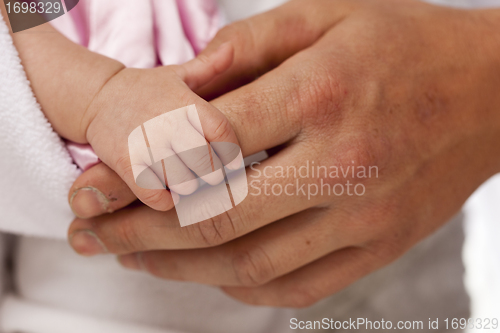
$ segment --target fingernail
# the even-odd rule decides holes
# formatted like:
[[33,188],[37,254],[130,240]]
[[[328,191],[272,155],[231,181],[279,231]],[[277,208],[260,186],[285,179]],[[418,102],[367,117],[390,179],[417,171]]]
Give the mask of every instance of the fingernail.
[[108,211],[109,205],[109,201],[107,197],[100,191],[96,188],[92,187],[84,187],[74,191],[70,199],[70,205],[72,210],[77,217],[82,218],[88,218],[100,215]]
[[100,254],[103,254],[108,252],[104,244],[97,236],[93,231],[87,230],[79,230],[71,234],[69,238],[69,242],[73,249],[78,253],[85,256],[92,256]]
[[234,160],[230,162],[227,166],[230,170],[237,170],[243,167],[243,158],[241,154],[241,152]]
[[135,254],[130,254],[118,256],[117,258],[119,263],[124,267],[128,269],[135,270],[141,270],[142,266],[139,259],[137,254],[133,253]]

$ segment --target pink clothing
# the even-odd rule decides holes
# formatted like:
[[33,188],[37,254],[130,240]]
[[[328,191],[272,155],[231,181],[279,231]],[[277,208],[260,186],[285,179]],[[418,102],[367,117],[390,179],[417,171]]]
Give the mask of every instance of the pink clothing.
[[[151,68],[162,65],[181,64],[191,59],[206,46],[216,33],[222,22],[220,13],[215,0],[80,0],[79,4],[67,14],[51,21],[52,25],[72,41],[86,47],[90,50],[120,61],[127,67],[142,68]],[[80,145],[68,142],[67,146],[76,164],[84,171],[99,161],[89,145]]]
[[101,161],[100,160],[95,153],[93,149],[90,145],[86,144],[80,144],[69,141],[67,141],[66,146],[74,162],[80,169],[84,171],[97,164]]

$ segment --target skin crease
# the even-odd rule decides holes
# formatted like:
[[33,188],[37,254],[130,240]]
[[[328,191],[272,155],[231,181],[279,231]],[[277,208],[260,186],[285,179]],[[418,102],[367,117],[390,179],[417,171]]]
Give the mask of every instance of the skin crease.
[[[180,66],[167,66],[150,69],[127,69],[119,62],[88,50],[68,40],[47,23],[22,32],[11,35],[34,93],[44,113],[56,132],[65,139],[80,143],[89,143],[102,161],[119,175],[132,190],[134,194],[146,204],[155,209],[165,211],[173,208],[174,202],[170,192],[162,189],[163,185],[157,178],[157,190],[145,189],[136,185],[130,163],[128,136],[133,130],[145,122],[169,111],[190,105],[196,104],[205,133],[206,140],[213,142],[219,141],[237,144],[237,139],[227,119],[215,108],[192,91],[227,69],[231,65],[234,51],[230,44],[222,44],[208,56],[201,56]],[[182,134],[178,137],[169,139],[170,142],[183,140]],[[2,13],[6,22],[8,21],[4,6],[1,5]],[[180,165],[184,174],[191,174],[188,168]],[[183,125],[194,130],[186,118]],[[210,160],[206,158],[202,161],[192,161],[201,165]],[[206,142],[200,134],[201,142]]]
[[[218,110],[195,94],[191,90],[224,70],[231,64],[233,51],[231,45],[225,45],[206,59],[198,58],[181,66],[170,66],[151,69],[125,69],[113,76],[99,92],[96,97],[89,106],[88,113],[92,115],[89,120],[86,132],[86,138],[102,161],[116,171],[142,202],[155,209],[165,211],[173,208],[173,200],[169,191],[144,189],[136,185],[132,171],[129,154],[128,139],[129,134],[138,126],[149,120],[170,110],[174,110],[189,105],[196,104],[206,139],[210,142],[231,142],[237,144],[237,139],[227,120]],[[182,137],[170,140],[182,140]]]
[[[190,281],[219,286],[228,294],[248,304],[295,307],[305,307],[340,290],[358,279],[396,259],[417,242],[433,232],[451,218],[479,185],[500,170],[500,97],[496,90],[500,83],[498,10],[469,11],[444,8],[413,1],[380,0],[376,1],[296,0],[270,12],[224,28],[206,50],[207,55],[223,42],[230,40],[235,48],[235,61],[228,71],[197,91],[204,96],[221,96],[211,103],[225,114],[235,131],[245,155],[279,146],[277,153],[257,167],[261,172],[266,166],[302,166],[308,161],[327,166],[377,166],[380,177],[367,179],[322,179],[331,186],[348,181],[362,184],[367,188],[364,196],[316,196],[309,200],[302,196],[250,196],[236,208],[211,220],[180,228],[174,211],[157,212],[141,204],[90,219],[76,219],[68,230],[73,247],[81,254],[92,255],[98,252],[88,244],[76,241],[80,232],[90,231],[97,236],[111,253],[122,254],[120,262],[130,269],[142,269],[160,278]],[[86,182],[106,193],[114,188],[100,176],[93,176],[93,168],[83,175]],[[265,180],[257,171],[248,170],[248,180]],[[275,177],[268,182],[283,185],[296,180]],[[300,181],[319,184],[321,179],[308,178]],[[82,184],[79,178],[72,187],[70,194]],[[134,198],[124,189],[128,204]],[[276,38],[275,31],[281,35],[295,38]]]

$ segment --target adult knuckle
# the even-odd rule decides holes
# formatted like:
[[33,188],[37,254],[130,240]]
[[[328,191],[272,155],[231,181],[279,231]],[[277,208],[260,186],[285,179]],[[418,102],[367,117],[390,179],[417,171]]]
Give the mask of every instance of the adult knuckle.
[[373,152],[373,144],[367,140],[363,139],[352,140],[353,145],[352,149],[348,150],[346,157],[349,161],[345,161],[346,163],[350,162],[352,164],[356,166],[363,167],[368,167],[377,164],[377,156]]
[[296,92],[296,98],[301,104],[300,108],[309,110],[312,108],[314,112],[309,112],[304,116],[309,117],[308,120],[316,124],[322,125],[329,124],[333,118],[339,118],[342,114],[340,111],[344,109],[344,105],[348,95],[348,91],[341,76],[333,65],[324,64],[312,60],[304,68],[305,73],[298,90]]
[[139,237],[133,221],[127,218],[125,218],[119,222],[121,223],[117,223],[114,231],[114,235],[122,251],[127,252],[133,252],[144,249],[144,245]]
[[232,267],[238,284],[247,287],[253,287],[262,285],[268,282],[274,278],[276,274],[276,271],[273,263],[263,248],[259,246],[249,249],[244,249],[235,254],[232,261]]
[[375,181],[379,178],[381,172],[385,167],[387,163],[387,152],[382,151],[381,147],[376,141],[371,139],[364,134],[359,135],[353,134],[341,140],[336,147],[336,156],[334,162],[343,180],[347,180],[362,184]]
[[193,224],[190,229],[196,243],[203,247],[214,247],[225,243],[235,238],[236,234],[235,221],[227,212],[208,219],[199,223]]

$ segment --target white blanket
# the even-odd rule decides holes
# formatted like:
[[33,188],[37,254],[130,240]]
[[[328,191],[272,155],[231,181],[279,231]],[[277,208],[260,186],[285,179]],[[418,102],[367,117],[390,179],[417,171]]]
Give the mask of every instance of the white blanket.
[[33,94],[4,20],[0,16],[0,185],[0,230],[17,234],[58,238],[65,238],[67,228],[74,217],[67,202],[68,190],[80,172],[73,163],[60,137],[54,132],[42,112]]

